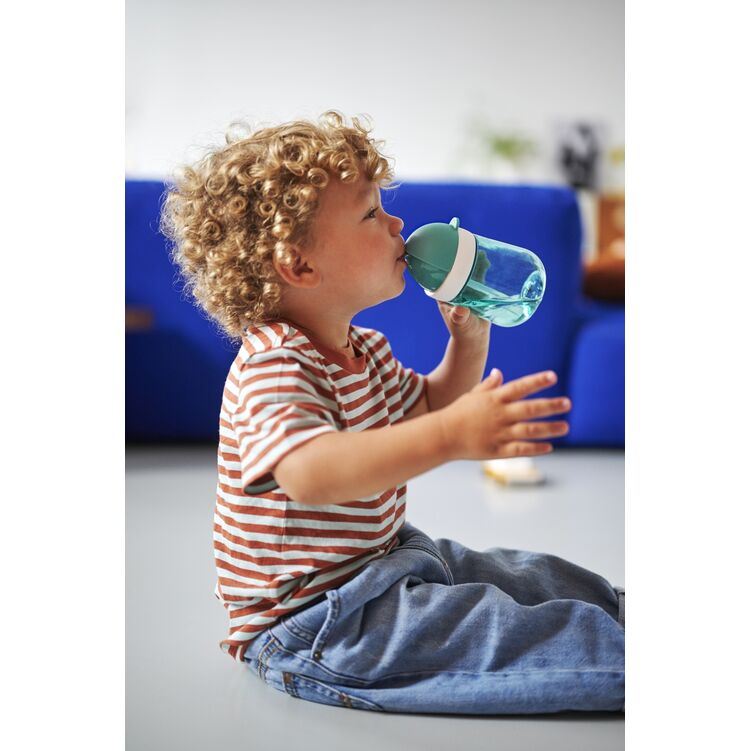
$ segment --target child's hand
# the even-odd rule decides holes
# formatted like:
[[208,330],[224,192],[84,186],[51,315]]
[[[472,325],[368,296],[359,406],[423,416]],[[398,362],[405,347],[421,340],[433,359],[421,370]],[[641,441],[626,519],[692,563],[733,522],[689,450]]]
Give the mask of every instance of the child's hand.
[[529,422],[533,419],[568,412],[572,405],[566,397],[524,400],[525,396],[552,386],[557,380],[555,373],[549,371],[520,378],[502,385],[502,375],[496,368],[486,379],[448,406],[438,411],[450,459],[466,459],[481,460],[519,456],[532,456],[551,452],[553,446],[548,443],[537,443],[532,440],[563,436],[568,432],[568,425],[565,421],[551,422]]
[[487,320],[473,314],[468,307],[454,306],[448,303],[438,301],[439,310],[450,333],[453,338],[464,343],[482,343],[487,344],[491,323]]

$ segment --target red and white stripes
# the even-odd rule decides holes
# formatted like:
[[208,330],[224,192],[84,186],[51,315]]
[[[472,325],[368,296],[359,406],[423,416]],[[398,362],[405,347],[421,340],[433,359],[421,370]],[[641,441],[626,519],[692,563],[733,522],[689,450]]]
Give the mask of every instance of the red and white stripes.
[[304,606],[325,591],[344,583],[369,561],[386,554],[396,542],[396,533],[405,521],[406,485],[342,504],[306,505],[290,500],[274,480],[273,469],[285,455],[315,437],[333,431],[358,431],[395,424],[420,399],[426,378],[402,366],[393,355],[386,337],[375,330],[352,326],[349,333],[358,357],[344,358],[311,341],[306,334],[285,321],[249,328],[226,380],[220,418],[217,497],[214,519],[214,546],[218,580],[216,592],[230,614],[230,634],[221,646],[239,661],[249,641],[281,617]]

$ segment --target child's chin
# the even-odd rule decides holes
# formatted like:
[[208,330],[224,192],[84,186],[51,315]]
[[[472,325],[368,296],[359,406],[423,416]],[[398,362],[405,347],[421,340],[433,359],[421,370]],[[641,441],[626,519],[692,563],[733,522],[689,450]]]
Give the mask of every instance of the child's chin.
[[406,283],[404,279],[403,277],[401,285],[398,290],[394,294],[384,299],[393,299],[400,296],[404,291],[406,287]]
[[378,299],[369,304],[365,309],[375,306],[398,297],[403,293],[406,286],[406,284],[403,284],[400,289],[396,289],[390,293],[386,293]]

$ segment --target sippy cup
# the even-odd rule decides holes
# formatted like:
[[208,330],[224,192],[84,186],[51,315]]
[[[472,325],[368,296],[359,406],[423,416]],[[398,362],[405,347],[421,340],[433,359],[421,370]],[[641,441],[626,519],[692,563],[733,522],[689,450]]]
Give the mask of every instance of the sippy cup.
[[426,294],[434,299],[469,308],[477,315],[501,326],[512,327],[527,321],[536,310],[544,294],[546,279],[544,266],[538,257],[529,250],[474,234],[459,227],[459,218],[453,218],[450,223],[430,223],[417,228],[407,240],[405,249],[407,266],[414,279],[423,287]]

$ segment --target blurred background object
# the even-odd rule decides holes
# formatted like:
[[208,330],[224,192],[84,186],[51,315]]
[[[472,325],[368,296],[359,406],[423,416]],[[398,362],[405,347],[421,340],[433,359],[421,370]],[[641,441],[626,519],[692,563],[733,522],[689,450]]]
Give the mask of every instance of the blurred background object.
[[515,457],[482,461],[481,466],[484,474],[503,486],[516,485],[535,485],[544,483],[545,478],[533,459],[529,457]]
[[[388,197],[390,210],[405,219],[404,237],[419,224],[458,217],[469,230],[529,248],[541,257],[549,271],[546,298],[532,320],[512,331],[493,331],[488,367],[500,366],[508,378],[548,366],[559,371],[559,391],[577,392],[571,433],[561,445],[623,445],[622,365],[625,243],[623,206],[624,81],[623,4],[614,0],[469,0],[461,6],[462,33],[458,32],[456,8],[421,0],[381,0],[375,15],[371,6],[326,0],[313,4],[292,0],[283,6],[234,0],[129,0],[126,18],[126,427],[128,441],[216,440],[217,414],[224,377],[236,347],[182,295],[180,281],[158,229],[160,201],[175,167],[200,158],[211,146],[221,144],[229,124],[243,120],[250,128],[300,117],[313,118],[332,106],[348,115],[368,114],[387,155],[393,157],[400,189]],[[354,322],[384,328],[398,356],[425,373],[439,364],[446,338],[445,327],[428,300],[409,279],[403,297],[362,313]],[[600,368],[597,389],[582,389],[592,368]],[[333,18],[340,21],[335,40],[330,36]]]
[[587,122],[574,122],[564,127],[559,134],[559,138],[557,146],[557,161],[567,183],[576,190],[582,190],[597,191],[600,184],[601,137],[597,134],[595,125]]
[[608,187],[597,196],[597,211],[595,231],[596,252],[586,259],[584,271],[584,293],[591,298],[610,302],[625,303],[625,191],[623,179],[623,166],[625,159],[625,149],[621,146],[612,148],[608,153],[608,161],[611,168]]
[[602,152],[624,143],[624,4],[618,0],[467,0],[459,6],[427,0],[382,0],[376,5],[325,0],[314,3],[290,0],[283,5],[233,0],[128,0],[126,19],[126,174],[133,178],[167,178],[175,166],[202,154],[206,145],[222,142],[224,130],[233,120],[246,119],[253,125],[316,116],[331,106],[348,114],[367,113],[373,118],[376,136],[385,140],[387,153],[395,157],[399,177],[410,180],[485,179],[483,159],[469,158],[467,141],[474,139],[474,125],[505,135],[514,134],[534,143],[537,149],[524,162],[525,182],[567,184],[556,162],[556,125],[583,122],[603,128]]
[[535,175],[535,167],[539,166],[540,148],[530,133],[517,126],[496,123],[487,116],[473,115],[466,124],[466,135],[457,151],[458,158],[454,161],[455,174],[468,180],[487,180],[495,182],[516,183],[539,183],[540,181]]
[[620,258],[625,258],[625,195],[616,193],[607,193],[601,195],[599,199],[598,228],[598,245],[599,255]]
[[508,163],[518,169],[520,165],[536,153],[535,142],[521,134],[488,131],[484,135],[491,160],[496,159]]

